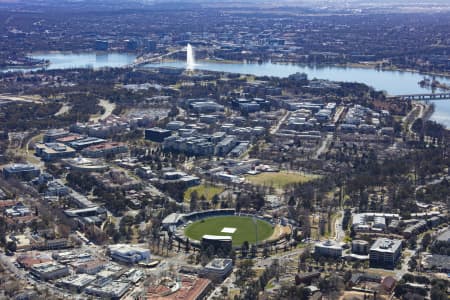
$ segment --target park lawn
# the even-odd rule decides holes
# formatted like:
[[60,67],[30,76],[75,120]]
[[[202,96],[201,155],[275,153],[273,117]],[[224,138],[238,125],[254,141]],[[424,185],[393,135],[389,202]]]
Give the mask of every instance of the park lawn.
[[[190,238],[195,240],[200,241],[204,235],[232,236],[233,246],[241,246],[246,240],[251,244],[255,243],[256,236],[255,227],[252,217],[230,216],[221,216],[219,217],[213,217],[204,219],[191,224],[185,228],[185,235]],[[261,220],[257,219],[258,241],[262,241],[267,239],[273,234],[273,228],[271,224]],[[221,232],[224,227],[236,228],[236,230],[233,234]]]
[[306,175],[294,172],[280,171],[282,172],[268,172],[262,173],[255,175],[250,175],[246,176],[246,180],[253,184],[258,185],[270,186],[274,188],[283,188],[289,185],[299,183],[303,183],[319,178],[319,175],[311,175],[306,174]]
[[219,194],[223,192],[225,188],[208,184],[202,184],[197,186],[191,187],[186,190],[184,194],[184,199],[187,203],[188,202],[190,201],[192,192],[196,191],[200,200],[203,195],[205,197],[207,201],[211,201],[214,196]]

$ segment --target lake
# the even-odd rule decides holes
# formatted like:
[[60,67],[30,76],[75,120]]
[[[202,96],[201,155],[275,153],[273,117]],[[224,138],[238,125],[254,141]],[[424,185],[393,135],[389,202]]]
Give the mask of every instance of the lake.
[[104,67],[122,67],[133,63],[136,58],[136,55],[127,53],[82,53],[60,52],[44,52],[42,53],[33,53],[28,56],[32,58],[42,60],[42,59],[51,61],[49,65],[43,68],[11,68],[3,69],[2,72],[11,71],[33,71],[41,69],[46,69],[50,70],[57,69],[84,68],[95,68],[93,69]]
[[[319,67],[291,64],[281,64],[269,62],[261,63],[227,63],[204,61],[199,61],[195,67],[198,70],[205,70],[245,74],[249,74],[259,76],[269,76],[286,77],[297,72],[302,72],[307,74],[310,79],[315,78],[326,79],[334,81],[359,82],[373,87],[377,90],[381,90],[385,91],[390,95],[427,93],[431,93],[430,89],[420,87],[418,82],[424,78],[423,74],[413,72],[401,71],[383,71],[370,68],[340,67]],[[34,53],[29,56],[38,59],[45,59],[50,61],[50,65],[45,68],[46,69],[90,68],[113,67],[122,67],[132,63],[136,57],[134,54],[124,53],[72,53],[50,52],[48,53]],[[450,100],[434,101],[435,105],[435,112],[430,119],[440,122],[450,129]],[[148,68],[165,67],[186,68],[186,63],[183,61],[170,61],[158,63],[150,64],[143,66]],[[450,78],[442,77],[435,77],[441,82],[450,85]],[[13,70],[29,71],[33,69],[8,69]]]
[[[431,89],[422,87],[417,83],[424,78],[424,75],[416,72],[380,70],[369,68],[341,67],[325,66],[327,67],[317,67],[304,65],[288,64],[280,64],[268,62],[262,63],[226,63],[201,61],[196,64],[195,69],[256,75],[259,76],[269,76],[286,77],[297,72],[302,72],[308,74],[308,78],[313,78],[326,79],[334,81],[359,82],[373,87],[377,90],[381,90],[385,91],[390,95],[412,94],[425,93],[431,93]],[[435,111],[430,118],[450,128],[450,100],[432,101],[435,105]],[[182,61],[169,61],[167,62],[149,64],[145,66],[150,68],[161,67],[165,67],[186,68],[186,63]],[[437,76],[435,79],[450,86],[450,78],[442,77]]]

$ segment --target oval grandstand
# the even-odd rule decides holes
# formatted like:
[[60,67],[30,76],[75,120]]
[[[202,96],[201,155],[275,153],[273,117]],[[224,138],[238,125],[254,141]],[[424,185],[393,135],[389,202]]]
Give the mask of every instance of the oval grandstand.
[[[173,213],[165,218],[162,223],[163,228],[174,233],[174,239],[184,244],[188,239],[191,245],[198,248],[201,246],[201,241],[193,239],[190,237],[186,236],[185,232],[186,228],[190,225],[209,218],[229,216],[257,218],[260,221],[268,223],[272,226],[273,231],[270,236],[262,240],[258,240],[258,247],[266,245],[276,245],[285,240],[282,238],[291,233],[291,226],[282,220],[271,218],[273,217],[267,215],[263,216],[255,214],[242,212],[236,213],[235,209],[221,209],[217,210],[208,210],[183,214]],[[233,248],[239,249],[241,245],[233,245]],[[205,235],[214,238],[214,235],[209,235],[206,231]],[[216,235],[219,237],[226,235],[225,233],[221,235]]]

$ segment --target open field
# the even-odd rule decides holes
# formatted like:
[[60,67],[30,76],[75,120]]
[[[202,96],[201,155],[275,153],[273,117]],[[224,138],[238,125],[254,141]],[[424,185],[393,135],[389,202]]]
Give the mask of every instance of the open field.
[[257,175],[252,175],[246,176],[246,180],[251,183],[256,185],[260,185],[271,186],[275,188],[283,188],[289,185],[297,183],[302,183],[310,181],[319,178],[317,175],[299,174],[301,173],[291,172],[282,171],[280,172],[271,172],[261,173]]
[[[185,230],[185,235],[192,239],[200,241],[203,235],[207,234],[209,235],[232,236],[233,240],[233,246],[238,246],[242,245],[244,241],[248,241],[251,245],[255,243],[256,235],[256,230],[252,217],[230,216],[222,216],[218,217],[207,218],[196,222],[188,226]],[[257,225],[258,241],[262,241],[267,239],[272,235],[273,231],[272,225],[270,223],[257,219]],[[226,227],[237,229],[234,233],[228,233],[220,232]]]
[[207,184],[204,184],[192,187],[191,187],[185,191],[184,196],[185,201],[190,201],[191,197],[191,194],[195,191],[197,192],[199,200],[203,196],[205,197],[207,201],[211,201],[214,196],[219,194],[223,192],[225,188],[221,187]]

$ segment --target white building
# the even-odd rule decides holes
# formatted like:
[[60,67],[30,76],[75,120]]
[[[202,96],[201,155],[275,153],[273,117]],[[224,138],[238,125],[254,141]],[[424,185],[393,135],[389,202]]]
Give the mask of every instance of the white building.
[[201,272],[201,275],[208,278],[212,280],[218,280],[222,281],[223,280],[232,272],[233,268],[233,263],[232,259],[224,259],[216,258],[207,264]]
[[111,257],[116,260],[126,263],[132,264],[143,261],[150,261],[150,250],[135,246],[123,244],[117,244],[115,245],[110,245],[108,248]]
[[342,256],[342,252],[343,250],[342,245],[334,241],[328,240],[327,241],[316,243],[314,253],[324,256],[331,257],[335,257],[337,258]]

